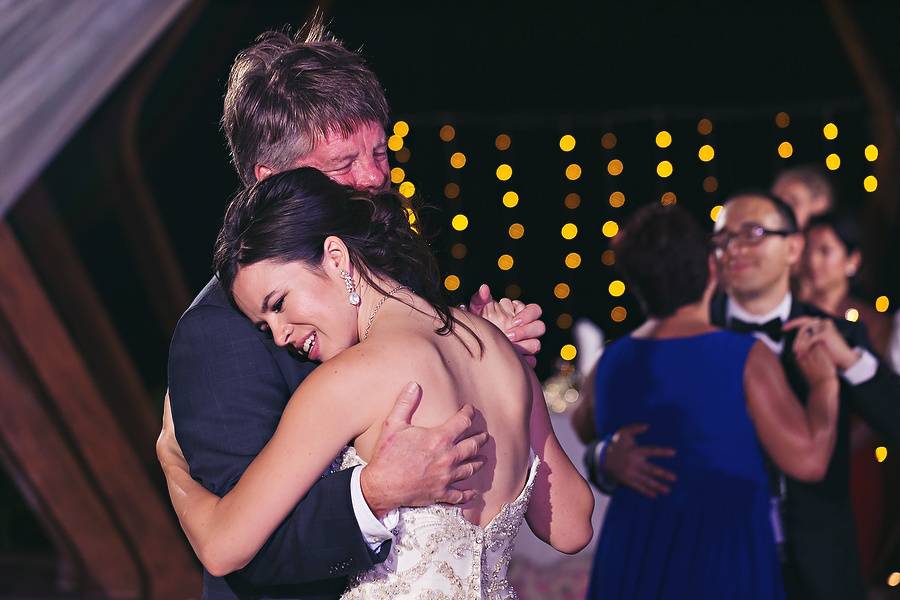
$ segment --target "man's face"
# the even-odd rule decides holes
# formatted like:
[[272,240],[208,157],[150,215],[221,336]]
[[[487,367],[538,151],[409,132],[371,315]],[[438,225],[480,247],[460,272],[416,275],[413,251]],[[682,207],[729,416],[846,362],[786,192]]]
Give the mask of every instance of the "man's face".
[[[803,239],[799,234],[785,235],[766,233],[753,242],[732,238],[726,246],[717,248],[716,253],[722,283],[732,293],[755,296],[765,294],[777,287],[788,292],[790,267],[799,261],[803,248]],[[786,226],[781,216],[768,199],[754,196],[746,196],[732,199],[722,211],[716,223],[715,229],[717,236],[735,236],[750,230],[773,232],[785,231]]]
[[331,134],[320,140],[313,152],[299,159],[294,168],[306,166],[318,169],[338,183],[360,189],[375,191],[387,187],[389,180],[389,167],[385,132],[379,123],[368,122],[358,127],[351,135],[344,137],[340,132]]
[[783,200],[794,209],[799,228],[804,229],[810,218],[827,212],[830,208],[830,202],[826,195],[816,194],[802,181],[789,178],[778,178],[773,186],[772,193]]

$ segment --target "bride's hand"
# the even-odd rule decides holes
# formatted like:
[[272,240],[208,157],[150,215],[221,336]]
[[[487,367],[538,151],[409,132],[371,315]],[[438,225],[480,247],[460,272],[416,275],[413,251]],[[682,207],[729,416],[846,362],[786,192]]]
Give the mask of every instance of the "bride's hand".
[[528,364],[534,368],[536,361],[536,355],[541,346],[539,338],[545,333],[546,329],[545,325],[540,319],[542,311],[538,304],[525,304],[517,300],[513,301],[505,298],[496,301],[492,298],[490,288],[484,283],[470,300],[468,310],[472,313],[483,317],[496,326],[508,336],[517,350]]

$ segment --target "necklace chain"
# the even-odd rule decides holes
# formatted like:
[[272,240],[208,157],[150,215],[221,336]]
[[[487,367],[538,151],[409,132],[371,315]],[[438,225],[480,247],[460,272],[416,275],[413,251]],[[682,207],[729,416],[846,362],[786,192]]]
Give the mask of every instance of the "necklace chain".
[[369,332],[373,324],[378,311],[387,299],[393,296],[393,294],[402,289],[406,289],[406,285],[399,285],[390,291],[380,299],[373,309],[368,319],[368,322],[363,337],[364,342],[368,338]]

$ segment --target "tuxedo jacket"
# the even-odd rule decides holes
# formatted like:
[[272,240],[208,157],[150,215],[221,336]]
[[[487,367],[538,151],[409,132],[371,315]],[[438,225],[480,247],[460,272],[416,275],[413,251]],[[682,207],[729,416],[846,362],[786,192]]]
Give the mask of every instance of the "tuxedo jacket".
[[[850,458],[849,415],[854,413],[860,416],[874,429],[894,440],[900,439],[900,378],[880,363],[875,376],[859,385],[851,385],[841,378],[836,445],[825,477],[818,483],[805,483],[786,477],[786,501],[784,523],[787,540],[784,570],[786,588],[791,599],[817,600],[822,599],[847,600],[865,597],[864,584],[860,571],[856,535],[851,506],[849,483]],[[862,347],[872,352],[863,324],[832,318],[813,306],[793,300],[789,319],[806,316],[831,319],[851,347]],[[797,331],[786,334],[781,360],[788,380],[799,401],[806,404],[808,389],[791,349]],[[716,326],[726,327],[726,295],[718,295],[712,302],[711,319]]]
[[[177,437],[195,479],[216,495],[224,495],[234,486],[246,468],[273,435],[290,395],[314,367],[313,363],[300,361],[278,346],[233,307],[215,278],[211,280],[180,319],[172,338],[168,366],[169,393]],[[350,490],[350,470],[330,474],[317,481],[245,569],[220,579],[203,570],[203,599],[218,600],[284,598],[289,599],[334,599],[344,590],[347,576],[384,559],[391,543],[385,542],[376,556],[364,542],[352,505]]]

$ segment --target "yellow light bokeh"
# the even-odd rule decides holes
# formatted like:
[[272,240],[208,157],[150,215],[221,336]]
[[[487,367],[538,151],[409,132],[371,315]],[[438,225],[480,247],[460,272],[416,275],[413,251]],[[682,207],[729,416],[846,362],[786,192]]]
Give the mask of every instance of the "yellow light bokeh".
[[864,151],[865,158],[870,162],[874,162],[878,157],[878,150],[877,146],[871,144],[867,145]]
[[877,462],[881,463],[885,461],[888,455],[888,451],[887,448],[883,446],[880,446],[875,449],[875,455]]
[[466,156],[461,152],[456,152],[451,155],[450,160],[450,164],[453,168],[460,169],[464,167],[466,163]]
[[564,239],[569,240],[573,239],[577,236],[578,230],[577,226],[573,223],[566,223],[561,229],[561,234]]
[[498,166],[496,170],[496,176],[499,180],[503,181],[507,181],[512,177],[513,171],[511,166],[507,164],[503,163]]
[[625,293],[626,287],[623,281],[619,280],[614,280],[609,284],[608,289],[609,294],[613,297],[621,297]]
[[827,168],[832,171],[836,170],[840,167],[841,161],[839,155],[835,153],[831,153],[826,157],[825,162]]
[[673,205],[677,203],[677,197],[675,193],[670,191],[666,191],[661,197],[661,204],[664,206],[668,206]]
[[702,185],[703,189],[708,193],[712,193],[718,190],[718,186],[719,186],[717,178],[714,176],[708,176],[704,178]]
[[874,175],[870,175],[865,178],[863,183],[864,189],[868,192],[873,192],[877,189],[878,183],[877,179]]
[[396,160],[402,164],[404,164],[409,161],[411,155],[410,150],[406,147],[404,147],[395,153]]
[[407,214],[409,224],[413,226],[416,222],[416,214],[414,210],[410,208],[406,208],[405,210]]
[[614,149],[617,143],[617,138],[615,134],[611,132],[606,132],[601,138],[601,144],[604,149],[609,150]]
[[703,118],[698,122],[697,126],[697,130],[699,134],[704,135],[708,135],[712,132],[713,128],[713,124],[711,120],[707,118]]
[[451,199],[456,199],[460,194],[460,187],[457,183],[451,182],[446,184],[444,188],[444,194],[446,198]]
[[617,323],[624,321],[627,317],[627,311],[624,307],[620,306],[615,306],[611,311],[610,315],[612,320]]
[[560,351],[560,355],[563,360],[569,361],[574,360],[577,354],[577,350],[575,346],[571,344],[565,344]]
[[554,296],[559,299],[564,299],[568,297],[571,293],[571,289],[569,285],[565,283],[558,283],[554,288]]
[[467,217],[463,214],[457,214],[452,218],[451,223],[453,229],[459,231],[463,231],[469,226],[469,221]]
[[559,141],[559,145],[560,149],[564,152],[569,152],[573,150],[576,146],[576,142],[575,137],[569,134],[566,134],[561,137]]
[[615,263],[615,252],[610,249],[606,249],[601,255],[601,262],[606,266],[613,266]]
[[461,282],[459,277],[451,274],[446,277],[444,281],[444,287],[449,291],[453,291],[457,290],[460,286]]
[[495,139],[495,145],[496,149],[501,151],[505,151],[509,149],[511,145],[511,139],[509,135],[505,134],[499,134]]
[[504,254],[499,257],[497,262],[498,266],[501,270],[506,271],[510,270],[514,265],[514,260],[512,256],[508,254]]
[[705,144],[699,148],[698,153],[699,160],[703,162],[707,162],[712,161],[715,155],[715,151],[713,147],[709,144]]
[[572,181],[579,179],[582,173],[581,167],[577,164],[574,163],[567,166],[565,170],[565,174],[566,178]]
[[659,162],[656,168],[657,175],[662,178],[667,178],[672,174],[673,170],[673,166],[671,162],[667,160],[664,160]]
[[502,202],[505,207],[510,208],[514,208],[519,202],[519,198],[518,194],[514,191],[508,191],[503,194],[502,198]]
[[787,128],[790,124],[790,117],[788,113],[784,112],[778,112],[775,117],[775,123],[777,127],[782,128]]
[[787,141],[782,141],[779,145],[777,149],[778,154],[781,158],[785,159],[790,157],[793,153],[793,147],[791,143]]
[[408,123],[402,120],[396,122],[393,127],[393,133],[399,137],[403,138],[408,134],[410,129]]
[[514,283],[506,286],[504,291],[505,297],[511,300],[517,300],[521,295],[522,291],[520,286]]
[[449,142],[454,139],[456,134],[455,129],[452,125],[447,124],[442,126],[439,131],[439,136],[441,140],[445,142]]
[[581,198],[579,194],[573,192],[568,194],[567,194],[564,200],[564,204],[567,208],[571,209],[575,209],[579,207],[581,202]]
[[835,140],[838,136],[838,127],[832,122],[828,122],[823,128],[823,134],[825,138],[829,140]]
[[391,183],[398,184],[403,182],[406,176],[404,169],[399,167],[395,167],[391,169],[390,173]]
[[623,206],[625,202],[625,198],[624,194],[620,191],[615,191],[610,194],[609,199],[609,203],[611,207],[615,208],[619,208]]
[[890,299],[886,296],[883,295],[878,297],[875,301],[875,308],[877,312],[883,313],[887,312],[890,306]]
[[582,261],[581,255],[575,252],[570,252],[572,253],[567,254],[564,260],[564,264],[571,269],[576,269],[581,265]]
[[716,205],[711,209],[710,213],[710,217],[713,222],[716,222],[723,207],[722,205]]
[[413,183],[409,181],[405,181],[400,184],[399,189],[400,194],[407,198],[412,197],[415,193],[416,189]]
[[613,176],[618,176],[623,172],[624,166],[622,161],[618,159],[614,159],[608,162],[607,169],[608,173]]
[[389,149],[396,152],[403,148],[404,143],[402,137],[398,135],[391,135],[388,140],[387,144]]
[[602,229],[602,234],[608,238],[613,238],[617,234],[619,230],[619,226],[615,221],[609,220],[604,223]]
[[524,236],[525,230],[524,226],[519,223],[514,223],[509,226],[508,230],[508,234],[510,238],[518,240]]
[[655,138],[656,145],[660,148],[666,148],[670,146],[672,142],[672,137],[670,133],[665,130],[660,130],[657,134]]
[[900,585],[900,572],[893,572],[888,576],[887,582],[890,587],[895,587]]
[[467,248],[465,244],[461,243],[455,243],[451,248],[451,256],[455,259],[460,260],[466,257],[467,252]]
[[849,308],[845,313],[845,320],[852,322],[857,322],[859,318],[859,311],[854,308]]
[[564,330],[571,328],[573,321],[573,317],[568,313],[561,313],[558,317],[556,321],[557,327]]

